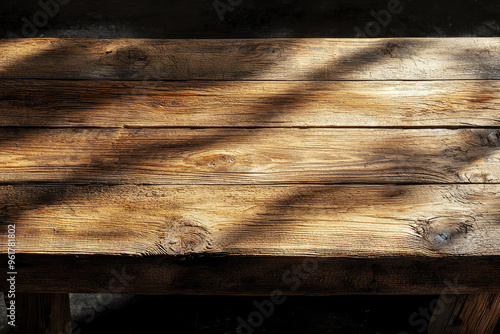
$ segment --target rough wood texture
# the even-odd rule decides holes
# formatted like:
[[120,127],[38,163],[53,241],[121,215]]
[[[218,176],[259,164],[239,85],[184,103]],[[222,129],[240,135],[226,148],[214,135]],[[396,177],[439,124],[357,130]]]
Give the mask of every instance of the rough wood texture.
[[500,40],[495,38],[456,38],[436,39],[423,38],[419,39],[264,39],[242,40],[157,40],[131,39],[104,40],[80,39],[20,39],[2,40],[0,47],[0,78],[92,79],[131,80],[328,80],[403,80],[500,79]]
[[30,333],[35,334],[71,334],[71,320],[69,294],[63,293],[54,294],[44,293],[22,293],[16,292],[16,327],[11,329],[11,333],[20,334]]
[[493,334],[496,326],[500,318],[500,294],[472,294],[468,295],[441,295],[428,328],[429,334],[471,334],[469,333]]
[[[168,255],[136,257],[128,256],[73,256],[21,254],[18,259],[23,265],[17,272],[24,280],[17,282],[16,289],[28,292],[89,292],[112,293],[165,294],[250,295],[260,295],[269,296],[273,290],[280,289],[286,295],[384,294],[438,294],[442,292],[465,293],[500,292],[500,256],[418,257],[352,258],[333,257],[321,258],[289,256],[239,256],[233,257],[197,255],[172,257]],[[5,288],[6,280],[0,280],[0,287]]]
[[98,182],[126,184],[216,184],[321,183],[500,183],[500,131],[496,129],[323,129],[132,129],[25,129],[8,128],[0,132],[0,182],[9,183],[30,181],[75,183]]
[[0,126],[61,127],[87,126],[100,127],[119,127],[123,126],[144,127],[309,127],[366,127],[371,126],[420,127],[500,126],[500,81],[385,81],[381,82],[361,81],[314,81],[258,82],[248,81],[166,82],[153,80],[141,82],[117,81],[0,80],[0,109],[9,111],[0,116]]
[[316,275],[291,293],[333,294],[340,293],[438,293],[448,279],[464,286],[463,293],[500,292],[500,206],[500,141],[499,122],[500,39],[438,39],[122,40],[1,40],[0,45],[0,109],[5,110],[0,119],[0,223],[16,225],[16,250],[21,258],[19,291],[90,292],[116,285],[119,278],[101,270],[129,268],[138,281],[122,283],[121,293],[261,293],[285,285],[282,275],[297,261],[322,260]]
[[[423,185],[401,186],[389,185],[283,186],[72,186],[23,185],[0,187],[1,220],[9,224],[16,223],[17,252],[36,254],[182,255],[195,254],[301,256],[337,257],[466,256],[499,256],[500,219],[500,185]],[[6,249],[6,238],[0,245]]]

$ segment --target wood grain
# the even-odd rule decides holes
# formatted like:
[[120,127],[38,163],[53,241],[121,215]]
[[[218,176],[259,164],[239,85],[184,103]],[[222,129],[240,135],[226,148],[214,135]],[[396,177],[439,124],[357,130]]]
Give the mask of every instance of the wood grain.
[[0,126],[59,127],[89,126],[96,127],[289,127],[437,127],[500,126],[500,81],[494,81],[341,81],[285,81],[202,81],[179,82],[149,81],[104,81],[88,80],[80,81],[64,80],[5,80],[0,80],[0,109],[7,110],[0,118]]
[[[20,185],[0,187],[1,220],[5,229],[8,224],[16,224],[16,251],[20,253],[41,254],[79,254],[148,256],[165,254],[175,256],[194,254],[293,256],[345,257],[369,258],[415,256],[437,257],[454,256],[499,256],[500,220],[500,185],[351,185],[323,186],[317,185],[299,186],[114,186]],[[6,239],[1,241],[0,246],[6,248]]]
[[496,38],[451,38],[441,39],[423,38],[413,39],[316,39],[176,40],[119,39],[113,40],[87,39],[20,39],[2,40],[0,44],[0,78],[88,79],[109,80],[421,80],[500,79],[500,40]]
[[[19,292],[78,292],[155,293],[262,294],[280,287],[290,294],[385,293],[438,293],[450,280],[462,286],[461,293],[500,292],[500,133],[499,126],[500,39],[389,39],[129,40],[46,39],[0,40],[0,125],[0,229],[16,224],[16,248],[19,258]],[[295,291],[290,289],[283,277],[294,265],[317,259],[319,267]],[[124,268],[131,271],[132,281],[119,281]],[[0,246],[6,250],[5,237]]]
[[80,183],[99,182],[111,184],[249,184],[292,183],[500,183],[500,131],[496,129],[349,129],[277,129],[273,128],[251,129],[154,129],[96,129],[92,128],[50,129],[4,128],[0,134],[0,182],[8,183],[25,182],[47,182]]
[[470,333],[493,334],[496,326],[500,318],[500,294],[470,294],[468,295],[441,295],[437,304],[428,329],[429,334],[466,334]]
[[[422,257],[368,258],[328,258],[284,256],[206,256],[173,257],[167,255],[135,257],[131,256],[43,255],[19,254],[18,259],[23,265],[18,268],[18,276],[24,278],[16,283],[17,291],[32,292],[57,292],[163,294],[216,295],[256,295],[269,297],[273,291],[279,290],[286,295],[401,294],[438,294],[444,291],[451,293],[471,293],[500,292],[500,256]],[[0,287],[5,289],[6,280],[0,279]],[[0,271],[0,278],[6,274]]]
[[11,329],[10,333],[17,334],[33,333],[34,334],[71,334],[72,323],[71,319],[69,294],[65,293],[21,293],[17,292],[15,300],[16,302],[16,326]]

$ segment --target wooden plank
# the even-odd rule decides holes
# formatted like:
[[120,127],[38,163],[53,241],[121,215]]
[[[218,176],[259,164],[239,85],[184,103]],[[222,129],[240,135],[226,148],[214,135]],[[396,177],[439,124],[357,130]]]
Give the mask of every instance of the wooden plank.
[[211,128],[205,129],[150,129],[40,128],[4,128],[0,134],[0,182],[8,183],[23,182],[52,182],[75,183],[101,182],[111,184],[242,184],[301,183],[500,183],[500,129],[486,129],[289,129],[264,128],[258,129]]
[[[438,294],[445,290],[460,293],[471,293],[500,292],[500,256],[420,257],[348,258],[335,257],[325,258],[286,256],[201,256],[175,257],[165,255],[136,257],[128,256],[71,256],[18,254],[18,261],[23,264],[18,269],[18,276],[23,278],[16,283],[17,291],[36,292],[58,292],[160,294],[217,295],[257,295],[269,297],[274,290],[279,290],[286,295],[388,294]],[[5,289],[6,280],[0,279],[0,287]],[[0,271],[0,278],[6,274]]]
[[429,127],[500,126],[500,81],[345,81],[341,82],[323,81],[308,82],[304,81],[283,82],[277,81],[209,81],[205,82],[119,81],[0,80],[0,109],[7,110],[0,119],[0,126],[69,127],[75,126],[116,127],[126,126],[141,127],[289,127],[297,126],[348,127],[388,126],[395,127]]
[[430,322],[428,330],[429,334],[466,334],[470,333],[493,334],[496,326],[500,318],[500,294],[472,294],[468,295],[441,295],[437,304]]
[[500,79],[500,38],[458,38],[436,39],[429,38],[411,39],[390,39],[286,39],[174,40],[120,39],[111,40],[91,39],[13,39],[0,41],[0,78],[88,79],[109,80],[415,80]]
[[[477,185],[387,185],[229,186],[111,186],[21,185],[0,187],[0,220],[5,224],[16,224],[16,249],[17,253],[44,254],[164,255],[215,254],[239,256],[245,255],[344,257],[392,257],[415,256],[439,257],[456,256],[500,256],[500,226],[498,222],[500,215],[500,185]],[[0,244],[0,249],[7,249],[5,237]]]
[[39,334],[55,333],[60,334],[70,334],[72,324],[71,319],[69,294],[65,293],[22,293],[16,292],[16,326],[12,328],[11,333],[20,334],[28,333]]

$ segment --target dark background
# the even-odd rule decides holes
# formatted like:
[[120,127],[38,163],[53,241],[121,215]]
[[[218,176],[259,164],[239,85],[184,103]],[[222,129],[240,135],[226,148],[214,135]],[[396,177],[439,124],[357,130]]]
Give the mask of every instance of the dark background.
[[[356,27],[362,30],[375,19],[372,13],[387,9],[388,1],[368,0],[312,0],[304,1],[292,0],[268,1],[232,0],[231,10],[225,11],[221,19],[212,1],[194,0],[177,1],[143,0],[66,0],[56,8],[52,6],[53,16],[45,18],[38,13],[42,8],[37,0],[0,0],[0,38],[13,37],[136,38],[270,38],[357,37]],[[71,299],[73,317],[80,333],[236,333],[239,315],[244,318],[255,309],[253,300],[262,301],[266,297],[176,296],[151,296],[72,294]],[[289,297],[254,333],[374,333],[386,334],[407,331],[411,333],[424,333],[425,316],[419,316],[417,325],[409,320],[411,315],[429,307],[438,296],[333,296],[329,297]],[[372,22],[372,37],[491,37],[500,35],[500,0],[470,0],[434,1],[400,0],[404,11],[391,17],[378,31]],[[0,334],[5,332],[5,315],[0,321]],[[230,0],[221,0],[227,5]],[[38,26],[34,25],[38,17]]]
[[[226,12],[222,22],[211,0],[139,0],[59,0],[65,2],[43,28],[39,28],[37,37],[125,38],[245,38],[260,37],[265,38],[295,37],[299,38],[324,37],[356,37],[355,27],[362,29],[375,18],[370,13],[387,9],[388,0],[283,0],[279,1],[219,0],[224,4],[242,2]],[[377,37],[431,37],[500,36],[500,0],[400,0],[404,10],[401,13],[393,16],[390,23],[381,30]],[[33,17],[41,8],[37,0],[1,0],[0,9],[0,37],[6,37],[9,31],[22,37],[23,16],[33,23]]]

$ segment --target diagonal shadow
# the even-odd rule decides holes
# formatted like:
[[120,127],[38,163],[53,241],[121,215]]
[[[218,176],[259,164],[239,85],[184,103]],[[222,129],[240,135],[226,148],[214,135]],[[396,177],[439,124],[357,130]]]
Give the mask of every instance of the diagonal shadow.
[[[235,135],[233,130],[220,128],[214,130],[212,134],[193,139],[189,138],[174,143],[159,141],[152,144],[142,145],[126,148],[117,148],[120,159],[120,166],[138,162],[138,153],[144,156],[163,150],[183,149],[186,153],[198,150],[208,149],[213,145],[217,143],[231,142],[242,135]],[[67,200],[68,193],[70,198],[77,198],[82,195],[82,191],[74,191],[70,193],[69,184],[81,183],[88,171],[77,171],[65,178],[49,192],[41,188],[36,190],[36,193],[31,196],[31,204],[28,208],[19,204],[25,202],[21,199],[12,199],[7,206],[2,208],[0,219],[3,223],[18,221],[25,210],[29,210],[43,206],[47,206],[63,199],[62,193]],[[265,211],[265,216],[281,215],[298,203],[306,203],[323,192],[324,188],[316,188],[312,187],[304,189],[295,188],[295,193],[270,203]],[[302,102],[297,94],[306,84],[309,89],[321,88],[323,83],[318,80],[305,83],[301,82],[297,87],[290,88],[287,95],[266,98],[264,102],[270,105],[275,105],[278,112],[271,112],[267,115],[268,119],[276,117],[281,113],[294,108]],[[115,162],[110,162],[104,158],[96,157],[87,169],[105,174],[120,173]],[[329,67],[346,61],[353,56],[363,60],[362,67],[369,66],[377,61],[377,57],[363,57],[363,53],[344,56],[331,62]],[[247,234],[242,231],[239,233],[235,232],[230,243],[240,242]],[[352,200],[354,204],[350,202],[350,208],[355,210],[357,206],[364,206],[362,198]],[[268,223],[265,219],[253,219],[247,223],[255,226]],[[323,75],[324,68],[311,71],[311,79]],[[22,129],[17,139],[25,133],[37,131],[42,134],[45,129]],[[478,152],[475,158],[497,149],[496,145]],[[320,178],[317,182],[323,184],[335,183],[329,177]],[[364,56],[368,56],[379,49],[375,47],[364,51]],[[329,205],[341,207],[347,204],[339,200]],[[285,232],[293,227],[282,224],[281,229]],[[330,198],[342,198],[335,196],[337,190],[331,190]],[[403,149],[392,147],[395,154]],[[408,149],[404,149],[405,154],[413,154]],[[463,161],[463,167],[471,161]],[[15,136],[10,140],[17,140]]]

